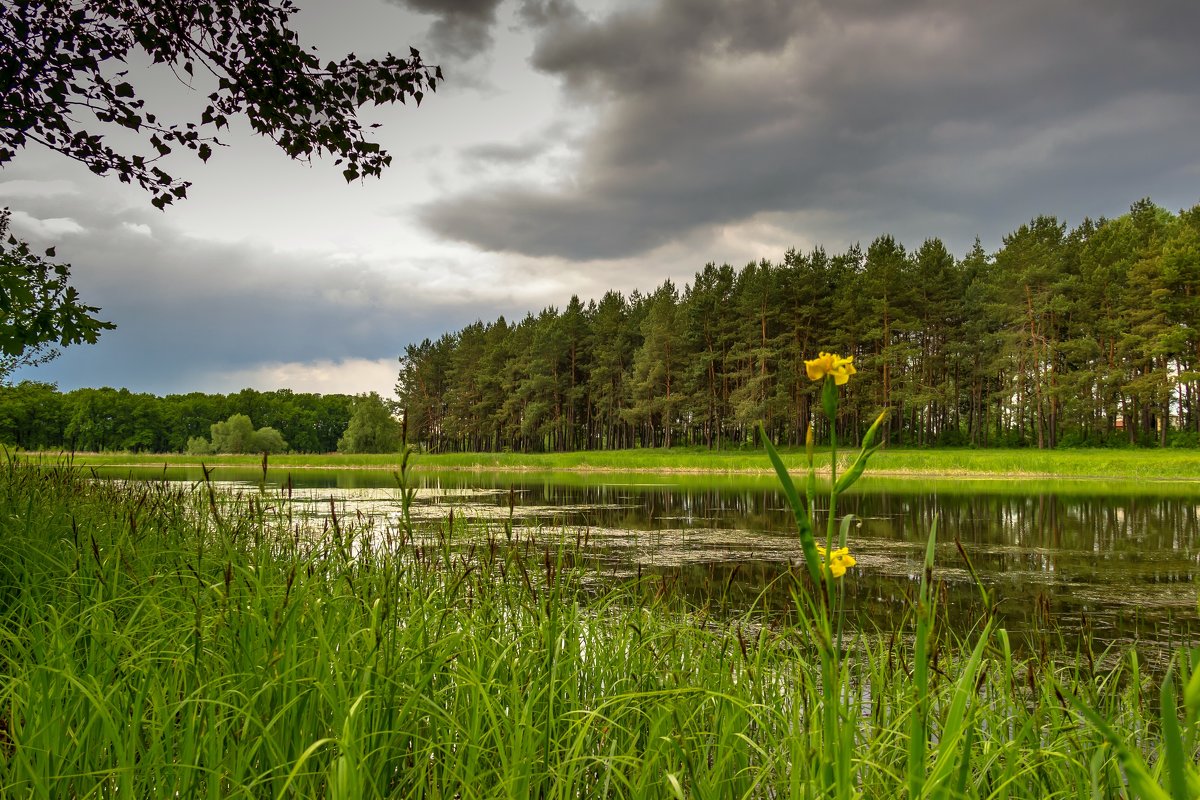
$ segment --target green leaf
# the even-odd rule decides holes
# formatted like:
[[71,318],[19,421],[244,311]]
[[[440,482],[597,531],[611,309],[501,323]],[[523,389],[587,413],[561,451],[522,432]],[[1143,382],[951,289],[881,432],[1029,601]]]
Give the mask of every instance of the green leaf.
[[[953,698],[944,719],[938,739],[937,755],[928,777],[929,784],[934,787],[934,796],[945,796],[954,762],[961,749],[958,741],[969,732],[968,703],[976,696],[975,679],[981,665],[984,651],[990,640],[991,626],[990,621],[985,627],[971,654],[966,667],[956,681]],[[963,760],[969,760],[971,754],[966,750],[962,754]]]
[[853,514],[848,514],[841,519],[839,541],[838,548],[847,547],[849,529],[859,518]]
[[826,416],[830,422],[831,426],[835,424],[837,412],[837,388],[833,377],[827,375],[822,386],[822,393],[821,397],[822,407]]
[[1197,666],[1195,656],[1198,651],[1194,650],[1190,659],[1191,675],[1185,686],[1184,693],[1184,702],[1186,714],[1186,722],[1189,727],[1195,725],[1200,716],[1200,670]]
[[835,493],[840,494],[852,486],[862,475],[870,458],[882,445],[871,446],[879,427],[890,413],[891,409],[887,408],[881,412],[863,437],[862,447],[855,461],[847,471],[840,476],[834,488]]
[[908,759],[908,785],[910,798],[920,798],[926,781],[925,762],[928,741],[927,733],[928,689],[928,641],[932,625],[931,580],[937,536],[937,520],[935,516],[927,544],[917,611],[917,626],[913,666],[914,690]]
[[784,463],[768,437],[761,421],[759,429],[761,437],[786,497],[793,511],[806,563],[811,577],[818,586],[821,582],[820,560],[816,550],[816,544],[808,509],[805,503],[800,497]]
[[1176,710],[1176,698],[1172,668],[1168,669],[1160,694],[1160,718],[1168,777],[1171,795],[1174,800],[1187,800],[1192,797],[1188,790],[1185,767],[1186,758]]

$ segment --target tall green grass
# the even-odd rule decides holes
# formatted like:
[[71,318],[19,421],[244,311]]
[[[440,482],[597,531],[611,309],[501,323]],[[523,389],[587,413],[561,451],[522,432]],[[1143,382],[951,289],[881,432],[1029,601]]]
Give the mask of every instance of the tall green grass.
[[831,710],[811,626],[800,613],[756,608],[730,618],[711,606],[687,607],[657,578],[614,582],[569,541],[553,547],[515,538],[503,525],[483,529],[454,521],[423,529],[400,525],[373,539],[355,519],[337,520],[312,531],[290,516],[285,495],[193,493],[165,484],[94,483],[68,467],[27,465],[10,459],[0,469],[0,797],[362,798],[810,797],[1058,797],[1179,796],[1194,789],[1200,683],[1196,652],[1180,654],[1166,684],[1143,670],[1135,653],[1015,656],[1004,631],[949,631],[937,611],[932,587],[902,630],[854,635],[843,644]]

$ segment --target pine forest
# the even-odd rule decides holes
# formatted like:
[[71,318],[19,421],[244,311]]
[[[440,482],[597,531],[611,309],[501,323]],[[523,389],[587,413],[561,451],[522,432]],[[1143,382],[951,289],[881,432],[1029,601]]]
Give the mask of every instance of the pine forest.
[[913,249],[886,235],[841,253],[787,251],[780,262],[764,260],[739,268],[709,263],[681,289],[668,279],[650,293],[610,291],[597,301],[572,300],[561,310],[551,307],[517,321],[478,322],[404,349],[397,388],[412,442],[431,451],[543,451],[686,446],[725,448],[753,444],[758,421],[778,443],[801,443],[820,387],[805,377],[803,361],[827,350],[853,356],[861,375],[849,386],[837,423],[839,434],[856,440],[884,406],[892,409],[885,435],[889,443],[913,446],[1195,446],[1200,436],[1200,205],[1175,215],[1143,199],[1118,219],[1085,220],[1073,229],[1052,216],[1040,216],[1008,235],[991,255],[978,243],[959,259],[936,237]]

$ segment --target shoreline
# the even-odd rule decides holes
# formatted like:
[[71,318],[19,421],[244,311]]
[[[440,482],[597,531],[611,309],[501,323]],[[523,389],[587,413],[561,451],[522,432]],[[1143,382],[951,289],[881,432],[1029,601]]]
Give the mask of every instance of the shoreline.
[[[651,466],[641,465],[619,466],[580,464],[568,465],[506,464],[426,464],[410,461],[409,468],[412,472],[503,473],[640,474],[655,475],[723,475],[769,477],[775,474],[772,468],[698,466]],[[1048,470],[1024,471],[934,467],[923,469],[907,467],[896,468],[868,467],[868,478],[915,479],[919,478],[1012,481],[1068,480],[1072,481],[1141,480],[1159,483],[1200,483],[1200,475],[1149,475],[1118,471],[1084,474]],[[261,469],[261,461],[217,458],[211,461],[197,459],[181,460],[159,460],[149,457],[108,461],[100,454],[76,454],[76,466],[110,469],[161,468],[198,469],[202,467]],[[268,459],[268,470],[383,471],[399,470],[400,462],[388,463],[273,463]],[[792,476],[806,476],[807,466],[788,466]],[[816,468],[817,476],[826,479],[831,475],[828,466]],[[63,454],[29,453],[30,457],[56,458]],[[839,471],[846,469],[850,462],[848,458],[844,464],[839,464]]]

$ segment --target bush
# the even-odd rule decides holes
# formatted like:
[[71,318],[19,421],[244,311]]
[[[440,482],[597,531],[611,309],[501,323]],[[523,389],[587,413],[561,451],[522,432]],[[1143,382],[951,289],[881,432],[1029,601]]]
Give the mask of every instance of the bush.
[[1172,448],[1196,448],[1200,447],[1200,433],[1193,431],[1176,431],[1169,434],[1168,446]]
[[968,447],[970,443],[965,432],[957,428],[948,428],[940,433],[937,438],[935,444],[936,447]]
[[189,455],[211,455],[215,452],[211,443],[203,437],[190,437],[187,441],[185,452]]
[[254,428],[250,418],[243,414],[233,414],[226,421],[215,423],[211,426],[211,439],[214,452],[223,453],[237,453],[252,452],[251,439],[254,434]]
[[287,444],[279,431],[271,427],[261,427],[250,438],[250,445],[253,452],[281,453],[287,450]]
[[287,443],[275,428],[265,427],[255,430],[249,416],[242,414],[233,414],[226,421],[215,423],[211,426],[212,438],[212,452],[233,454],[259,452],[278,453],[287,450]]

